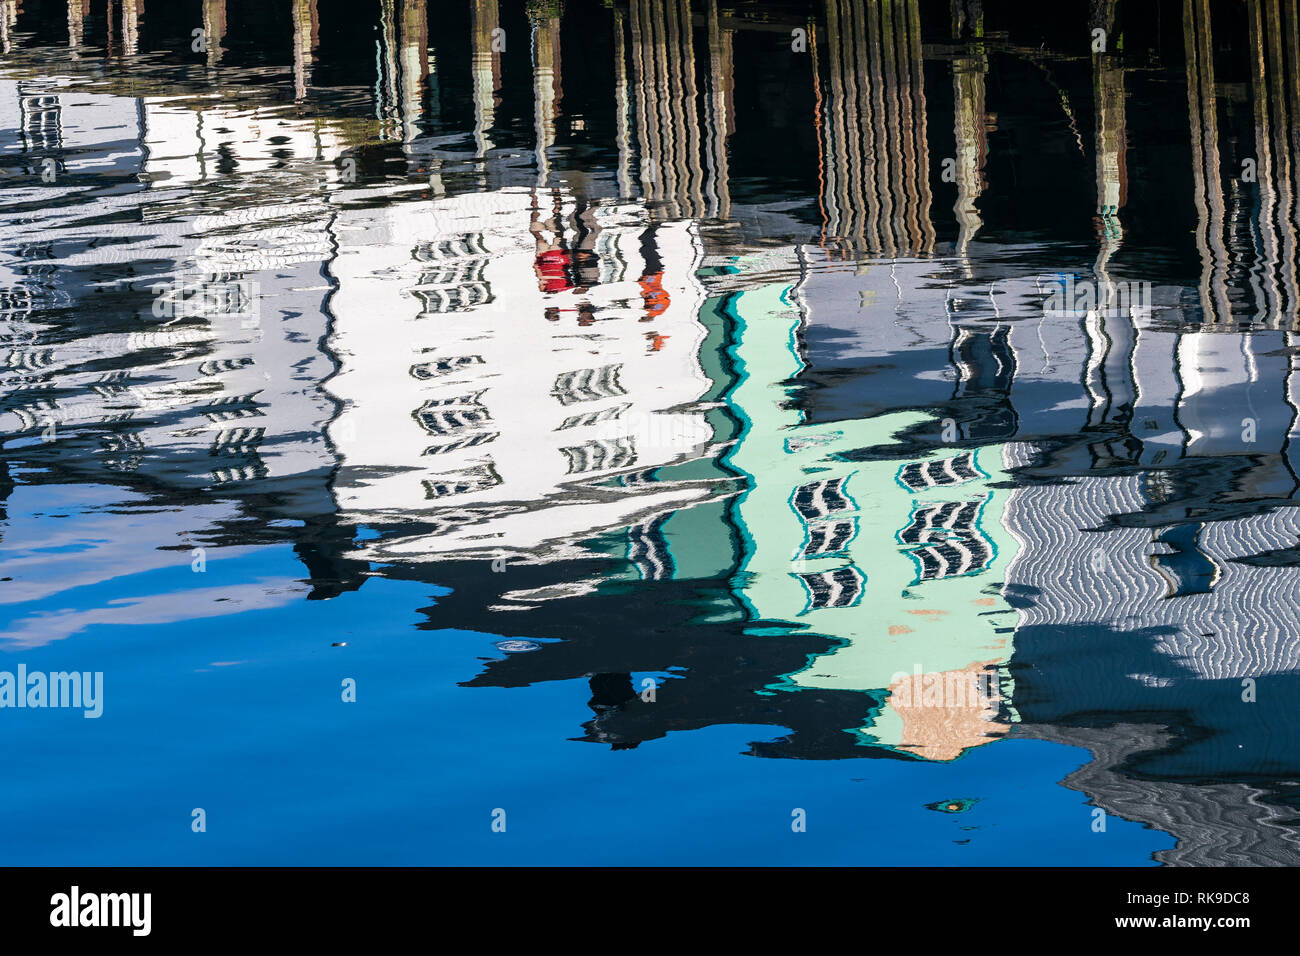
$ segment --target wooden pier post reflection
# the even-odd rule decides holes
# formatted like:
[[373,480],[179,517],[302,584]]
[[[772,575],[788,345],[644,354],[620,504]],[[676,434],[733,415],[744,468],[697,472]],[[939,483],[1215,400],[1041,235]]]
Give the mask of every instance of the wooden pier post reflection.
[[[409,143],[418,135],[418,122],[423,112],[423,96],[428,73],[428,39],[427,8],[424,0],[402,0],[400,17],[399,78],[399,114],[403,141]],[[314,8],[315,0],[311,0]]]
[[376,91],[376,116],[379,121],[379,137],[388,140],[399,138],[400,119],[398,110],[397,19],[395,0],[380,0],[379,46],[380,50]]
[[1138,334],[1131,310],[1132,296],[1127,286],[1120,296],[1110,275],[1109,262],[1122,243],[1123,231],[1119,215],[1127,200],[1126,124],[1124,68],[1115,31],[1116,0],[1096,0],[1089,29],[1106,31],[1106,52],[1093,52],[1093,91],[1094,95],[1098,254],[1093,268],[1097,286],[1097,307],[1084,318],[1090,352],[1083,381],[1091,399],[1088,424],[1105,432],[1108,437],[1090,446],[1094,462],[1108,466],[1131,464],[1141,445],[1125,439],[1138,395],[1132,366]]
[[[1197,215],[1196,244],[1201,263],[1199,302],[1205,324],[1218,325],[1248,321],[1270,328],[1295,329],[1300,326],[1300,166],[1294,144],[1300,125],[1300,18],[1295,5],[1283,0],[1251,0],[1244,6],[1248,44],[1246,59],[1253,154],[1248,144],[1239,152],[1237,130],[1221,133],[1217,99],[1212,18],[1210,0],[1184,0],[1184,32],[1188,105],[1194,187],[1193,198]],[[1224,137],[1234,159],[1225,166],[1219,139]]]
[[1205,322],[1210,323],[1230,320],[1230,309],[1226,289],[1228,274],[1228,250],[1224,240],[1225,214],[1223,185],[1221,179],[1217,108],[1209,0],[1184,0],[1184,34],[1186,57],[1187,87],[1194,179],[1194,196],[1198,217],[1196,240],[1202,263],[1200,298]]
[[311,81],[311,71],[315,49],[318,44],[318,17],[316,0],[292,0],[293,52],[293,70],[296,100],[303,100]]
[[955,251],[959,257],[966,258],[970,243],[984,224],[975,204],[986,185],[984,176],[988,146],[988,124],[985,103],[986,75],[988,67],[987,56],[982,43],[983,26],[978,4],[953,0],[954,39],[968,41],[967,54],[954,58],[952,65],[955,114],[954,122],[957,198],[953,207],[959,229]]
[[881,6],[861,0],[825,0],[826,76],[815,79],[820,108],[818,120],[822,204],[825,220],[823,244],[838,243],[845,256],[857,251],[889,256],[931,252],[935,235],[930,213],[929,154],[926,134],[918,3],[908,0]]
[[535,158],[538,186],[547,186],[550,171],[549,150],[555,141],[557,120],[563,95],[560,79],[561,61],[561,40],[560,17],[554,16],[534,20],[532,30],[534,97],[534,120],[536,133]]
[[642,194],[648,201],[661,206],[664,214],[670,218],[703,216],[706,212],[704,197],[704,173],[701,168],[701,123],[696,107],[697,95],[690,0],[632,0],[630,5],[631,53],[636,89],[636,124]]
[[717,0],[707,0],[707,28],[709,55],[708,142],[707,156],[709,173],[706,188],[708,199],[708,216],[715,218],[729,218],[731,209],[727,139],[734,130],[734,112],[733,31],[721,28]]
[[121,0],[122,42],[122,55],[133,56],[138,52],[139,34],[139,22],[144,10],[144,0]]
[[[1118,246],[1123,234],[1119,213],[1127,201],[1125,78],[1122,58],[1114,52],[1113,42],[1108,42],[1107,51],[1093,53],[1093,75],[1098,230],[1105,260],[1109,259]],[[1108,38],[1114,34],[1116,0],[1101,0],[1090,25],[1095,29],[1105,30]]]
[[494,42],[499,35],[499,16],[497,0],[474,0],[471,9],[471,41],[472,95],[474,110],[474,136],[476,155],[484,158],[494,145],[489,135],[495,120],[495,111],[499,101],[497,91],[501,85],[501,56]]
[[203,0],[203,27],[206,40],[207,64],[210,68],[219,65],[224,51],[222,45],[226,30],[226,0]]
[[616,176],[620,197],[625,199],[633,196],[631,161],[631,103],[626,59],[627,55],[625,36],[626,25],[624,12],[616,7],[613,11],[613,43],[615,86],[615,143],[618,155],[618,163]]
[[1299,253],[1296,228],[1300,225],[1300,161],[1294,146],[1300,111],[1300,75],[1297,71],[1300,58],[1296,9],[1284,0],[1249,0],[1247,7],[1250,53],[1251,89],[1255,143],[1255,176],[1259,191],[1258,231],[1259,283],[1256,293],[1256,318],[1276,327],[1295,329],[1300,323],[1300,279],[1297,275]]
[[[13,30],[19,11],[20,0],[0,0],[0,53],[8,54],[12,51],[13,37]],[[71,0],[69,6],[69,26],[71,30]]]
[[88,0],[67,0],[68,47],[73,51],[74,58],[84,39],[84,22],[87,12],[86,7]]

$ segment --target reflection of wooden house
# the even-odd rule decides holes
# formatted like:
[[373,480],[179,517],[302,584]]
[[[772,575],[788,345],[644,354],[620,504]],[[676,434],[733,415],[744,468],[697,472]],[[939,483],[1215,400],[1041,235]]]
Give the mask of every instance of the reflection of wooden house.
[[[50,424],[63,435],[91,426],[100,433],[103,465],[113,470],[149,473],[190,486],[323,474],[332,462],[320,431],[332,410],[315,384],[327,374],[328,360],[316,346],[324,331],[323,303],[329,290],[321,271],[332,253],[327,227],[334,210],[319,200],[295,200],[293,189],[314,193],[319,180],[281,168],[275,178],[277,202],[231,210],[191,207],[190,188],[213,176],[246,173],[251,194],[258,193],[257,175],[292,158],[314,162],[330,134],[314,123],[212,108],[197,111],[175,103],[81,92],[63,102],[55,91],[57,116],[41,120],[42,145],[32,144],[33,157],[50,148],[70,156],[53,184],[35,187],[56,190],[64,205],[95,183],[96,221],[68,225],[67,205],[47,206],[11,226],[24,256],[10,267],[26,277],[44,269],[41,296],[80,303],[92,295],[107,320],[55,345],[11,348],[0,376],[24,387],[10,394],[1,422],[7,431],[34,432]],[[10,83],[0,102],[27,109],[23,85]],[[148,381],[139,380],[122,365],[137,362],[150,368]],[[216,169],[216,151],[223,145],[231,170]],[[153,275],[123,268],[139,262],[153,263]]]
[[[1296,478],[1285,456],[1296,417],[1291,397],[1275,383],[1290,380],[1289,360],[1276,331],[1234,335],[1164,332],[1140,314],[1041,316],[1042,277],[1002,278],[992,288],[948,270],[942,261],[905,260],[850,269],[813,270],[794,293],[807,318],[800,324],[791,305],[772,295],[765,314],[786,317],[780,331],[770,333],[790,357],[745,350],[760,324],[742,319],[758,293],[738,296],[743,380],[733,394],[752,424],[763,405],[746,399],[769,383],[801,378],[822,386],[806,392],[775,387],[768,412],[790,430],[765,454],[754,453],[754,423],[727,459],[735,467],[754,456],[756,481],[736,506],[747,528],[788,526],[783,547],[754,549],[741,580],[754,597],[755,619],[799,621],[820,633],[844,634],[827,619],[881,606],[872,587],[890,580],[885,551],[867,549],[875,570],[853,559],[853,542],[869,540],[872,517],[890,496],[936,467],[955,490],[997,483],[1008,470],[1026,471],[1040,482],[1013,489],[993,488],[981,519],[1003,568],[993,594],[971,593],[971,600],[991,599],[1000,626],[1082,627],[1124,610],[1127,625],[1161,634],[1155,647],[1206,678],[1285,673],[1298,665],[1285,640],[1287,615],[1266,610],[1300,606],[1294,577],[1262,555],[1286,553],[1300,534],[1289,510],[1178,521],[1174,488],[1162,488],[1160,471],[1141,477],[1098,474],[1091,470],[1116,460],[1168,466],[1171,480],[1207,467],[1235,475],[1225,500],[1294,495]],[[921,595],[931,575],[952,596],[961,586],[943,582],[948,568],[975,568],[985,545],[964,530],[962,502],[926,487],[905,522],[876,521],[876,540],[889,535],[900,549],[913,544],[915,575],[883,590]],[[789,679],[793,686],[898,687],[893,673],[868,677],[845,666],[861,653],[865,668],[888,666],[861,637]],[[936,409],[952,418],[955,455],[942,448],[941,424],[906,408]],[[938,525],[953,543],[944,558],[915,544]],[[902,467],[894,449],[911,441],[935,450]],[[900,721],[895,706],[874,720],[877,733]],[[764,480],[780,460],[790,463],[791,476]],[[969,448],[970,438],[1011,442]],[[917,629],[908,620],[898,634],[910,641]],[[1019,621],[1009,621],[1007,597],[1020,609]]]
[[[734,305],[738,327],[734,352],[741,379],[729,396],[748,423],[725,462],[748,478],[733,511],[745,545],[736,577],[737,594],[760,625],[755,641],[767,630],[793,626],[836,638],[844,643],[773,686],[773,690],[855,689],[887,702],[859,731],[863,740],[933,759],[950,759],[1005,732],[1010,711],[1000,706],[1011,683],[1001,668],[1012,652],[995,572],[1014,555],[1015,543],[1000,526],[1007,491],[992,486],[1004,477],[1000,448],[956,444],[936,451],[860,457],[854,452],[891,445],[897,434],[929,418],[917,412],[892,412],[868,418],[807,423],[788,384],[805,368],[796,340],[815,326],[816,311],[805,325],[800,290],[775,284],[738,295]],[[943,700],[925,693],[936,681],[949,689]]]
[[[1300,574],[1269,562],[1268,554],[1292,550],[1300,536],[1300,518],[1293,507],[1207,519],[1196,512],[1210,510],[1183,491],[1179,505],[1165,504],[1174,488],[1162,488],[1157,475],[1084,476],[1016,489],[1007,510],[1007,524],[1022,544],[1007,584],[1034,598],[1021,602],[1020,627],[1079,627],[1119,619],[1124,629],[1152,634],[1155,648],[1180,668],[1205,680],[1254,677],[1300,670],[1300,649],[1292,638],[1300,605]],[[1165,517],[1152,527],[1151,515],[1162,512]],[[1134,672],[1129,679],[1143,680],[1143,674]]]
[[[441,199],[430,205],[398,204],[376,212],[346,211],[337,226],[341,249],[332,271],[341,286],[331,302],[337,321],[331,344],[342,366],[330,386],[344,407],[329,433],[345,464],[334,487],[342,510],[371,524],[414,519],[429,523],[434,532],[383,544],[387,560],[451,554],[529,555],[566,547],[607,527],[631,524],[701,499],[701,487],[629,480],[639,474],[700,453],[713,436],[701,414],[689,408],[711,385],[700,369],[698,352],[705,333],[696,316],[702,298],[694,274],[699,255],[694,229],[684,222],[649,228],[635,208],[597,207],[583,212],[584,236],[537,236],[536,220],[553,212],[553,194],[510,189]],[[561,219],[576,213],[567,198]]]
[[[947,408],[961,436],[1009,439],[1002,461],[1036,480],[1009,493],[1001,521],[1020,544],[1006,577],[1008,589],[1037,597],[1018,601],[1022,624],[1080,625],[1108,619],[1120,607],[1131,625],[1168,631],[1160,643],[1206,676],[1279,672],[1299,663],[1285,641],[1287,609],[1297,606],[1297,577],[1252,556],[1292,549],[1300,529],[1290,508],[1242,514],[1240,505],[1252,499],[1291,500],[1297,489],[1290,439],[1297,425],[1292,368],[1283,332],[1267,330],[1237,333],[1166,331],[1141,314],[1042,315],[1040,293],[1051,277],[1002,277],[995,283],[953,277],[942,261],[918,261],[814,272],[799,292],[811,315],[802,335],[816,380],[835,383],[810,399],[810,414],[825,427],[857,408]],[[1214,472],[1220,500],[1195,501],[1196,473]],[[1008,374],[981,375],[972,363],[981,359]],[[1108,474],[1106,468],[1146,465],[1145,473]],[[933,443],[939,428],[930,426],[914,434]],[[1199,639],[1190,632],[1222,634],[1226,629],[1238,636]],[[950,379],[941,375],[947,353],[955,359]],[[971,261],[976,276],[986,271],[978,256]]]

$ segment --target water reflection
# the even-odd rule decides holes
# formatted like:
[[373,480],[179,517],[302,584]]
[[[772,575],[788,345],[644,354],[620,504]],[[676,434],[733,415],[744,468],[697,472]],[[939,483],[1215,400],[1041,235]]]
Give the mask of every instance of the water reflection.
[[[714,2],[522,4],[475,0],[435,30],[423,2],[383,0],[364,11],[286,0],[282,49],[246,36],[243,4],[206,0],[181,13],[75,0],[0,9],[3,251],[0,492],[45,489],[33,515],[4,512],[6,644],[37,649],[104,623],[174,622],[347,595],[379,578],[448,587],[418,626],[509,634],[466,688],[582,681],[579,739],[623,750],[720,723],[772,728],[746,752],[766,757],[944,762],[1019,737],[1086,747],[1092,760],[1065,781],[1108,812],[1173,834],[1163,863],[1295,862],[1298,560],[1295,357],[1297,325],[1294,18],[1275,3],[1252,0],[1241,24],[1208,0],[1186,0],[1177,44],[1153,13],[1112,1],[1081,10],[1073,40],[1040,44],[1037,21],[997,23],[976,4],[842,0],[730,10]],[[118,601],[72,592],[85,584],[287,542],[302,566],[293,573]],[[55,530],[37,516],[63,506],[78,516]],[[1170,102],[1186,95],[1187,122],[1179,129]]]
[[827,2],[825,33],[827,68],[823,76],[816,49],[812,49],[819,102],[819,177],[824,183],[821,200],[825,224],[822,239],[845,245],[846,251],[884,256],[931,252],[936,237],[930,219],[931,196],[918,3],[908,2],[884,7],[862,0]]

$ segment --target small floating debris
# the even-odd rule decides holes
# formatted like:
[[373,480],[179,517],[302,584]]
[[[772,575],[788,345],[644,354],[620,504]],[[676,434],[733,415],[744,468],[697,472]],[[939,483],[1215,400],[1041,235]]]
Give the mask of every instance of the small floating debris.
[[540,645],[534,642],[526,640],[507,640],[496,643],[496,647],[500,650],[509,653],[515,653],[533,651],[539,649]]
[[330,645],[333,647],[347,647],[347,641],[343,641],[341,642],[335,642]]
[[927,809],[948,813],[958,813],[965,812],[971,809],[976,801],[972,799],[952,799],[940,801],[926,805]]

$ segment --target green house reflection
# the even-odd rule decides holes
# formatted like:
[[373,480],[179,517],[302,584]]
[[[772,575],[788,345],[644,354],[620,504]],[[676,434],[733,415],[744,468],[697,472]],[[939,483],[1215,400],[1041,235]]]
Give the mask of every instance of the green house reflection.
[[[894,411],[865,418],[812,423],[798,401],[805,362],[801,340],[808,319],[796,281],[784,279],[713,298],[701,312],[727,318],[728,334],[722,357],[732,383],[719,398],[735,425],[734,441],[716,461],[679,464],[672,475],[708,465],[721,477],[741,477],[741,492],[728,499],[691,507],[630,529],[625,540],[629,574],[647,578],[729,577],[731,590],[755,642],[806,632],[832,638],[833,648],[774,680],[762,693],[776,695],[812,690],[864,692],[861,725],[841,728],[864,744],[927,759],[948,760],[1005,734],[1016,719],[1006,665],[1011,656],[1014,610],[1002,599],[1002,580],[1019,547],[1002,520],[1010,490],[1003,444],[940,443],[931,451],[897,451],[899,434],[925,429],[957,435],[954,425],[916,411]],[[738,272],[761,268],[756,258],[734,262]]]

